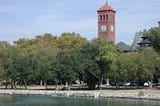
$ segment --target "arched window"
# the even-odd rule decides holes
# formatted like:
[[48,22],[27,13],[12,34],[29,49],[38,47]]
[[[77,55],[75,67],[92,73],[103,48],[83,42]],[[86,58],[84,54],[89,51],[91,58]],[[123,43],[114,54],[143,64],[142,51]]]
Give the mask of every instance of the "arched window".
[[105,15],[103,15],[103,20],[105,20]]
[[108,14],[106,14],[106,20],[108,20]]
[[102,15],[100,15],[100,20],[102,20]]

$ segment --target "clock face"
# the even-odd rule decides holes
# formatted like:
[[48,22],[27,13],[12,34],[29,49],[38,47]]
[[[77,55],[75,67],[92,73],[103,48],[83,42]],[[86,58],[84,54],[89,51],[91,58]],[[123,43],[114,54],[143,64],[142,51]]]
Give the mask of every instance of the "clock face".
[[107,26],[106,25],[102,25],[101,27],[101,31],[105,32],[107,30]]
[[115,26],[111,25],[111,32],[114,32],[114,27]]

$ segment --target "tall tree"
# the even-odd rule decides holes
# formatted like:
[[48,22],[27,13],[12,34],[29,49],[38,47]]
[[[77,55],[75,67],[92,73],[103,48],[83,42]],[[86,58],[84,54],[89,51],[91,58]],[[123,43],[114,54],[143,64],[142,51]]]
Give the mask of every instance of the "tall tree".
[[0,54],[3,68],[4,68],[6,74],[5,75],[6,87],[7,89],[7,84],[13,82],[15,79],[16,81],[17,76],[16,78],[17,73],[16,70],[13,70],[15,69],[10,67],[13,65],[13,58],[14,60],[17,56],[18,58],[18,55],[20,51],[17,47],[13,46],[8,47],[10,48],[4,49],[3,52],[2,50]]
[[79,34],[73,33],[62,33],[62,34],[58,39],[58,46],[61,50],[66,51],[75,50],[76,49],[80,49],[83,45],[87,43],[87,40],[86,39],[81,37]]
[[27,85],[28,79],[29,81],[32,77],[33,79],[33,69],[32,58],[32,54],[20,54],[19,56],[14,59],[12,65],[8,68],[11,70],[15,70],[17,74],[16,75],[15,77],[17,78],[11,80],[15,81],[13,82],[18,81],[23,84],[25,85],[25,89],[27,89]]
[[154,49],[158,52],[160,52],[160,28],[156,27],[152,28],[151,28],[147,30],[145,29],[142,31],[136,33],[134,39],[133,43],[132,44],[132,48],[137,48],[138,47],[137,43],[139,43],[140,39],[140,37],[144,36],[147,37],[148,37],[148,38],[151,42],[151,47],[152,45]]
[[58,75],[58,78],[60,82],[64,83],[67,88],[72,82],[76,80],[76,71],[74,69],[74,63],[72,55],[72,52],[67,52],[61,51],[63,52],[59,52],[57,55],[56,61],[54,67],[55,65],[54,69]]
[[149,29],[147,35],[149,39],[151,42],[151,46],[153,46],[156,51],[160,53],[160,28],[154,27],[156,28],[153,28]]
[[42,48],[57,48],[58,46],[58,42],[57,44],[58,37],[54,35],[53,35],[50,33],[44,33],[46,34],[36,36],[36,38],[31,40],[32,44],[32,46],[31,44],[32,48],[38,50]]
[[93,43],[88,43],[88,44],[84,46],[81,50],[81,54],[82,54],[84,55],[80,58],[84,60],[80,63],[80,68],[85,77],[84,77],[83,81],[87,83],[88,87],[91,89],[95,89],[95,86],[99,83],[101,78],[100,77],[100,69],[98,64],[96,60],[96,56],[98,55],[97,48]]
[[141,30],[140,32],[136,32],[136,33],[133,39],[133,43],[131,45],[132,50],[136,51],[138,49],[139,45],[138,44],[141,40],[142,35],[143,37],[143,32]]
[[110,42],[109,42],[105,39],[98,38],[93,40],[89,43],[84,46],[81,50],[81,54],[83,54],[81,58],[83,58],[83,61],[82,61],[79,69],[83,70],[85,74],[84,75],[84,80],[87,84],[90,87],[88,88],[94,89],[97,84],[98,86],[99,87],[104,78],[106,78],[110,75],[108,74],[110,70],[115,70],[117,66],[115,63],[116,63],[117,57],[121,50],[116,46]]
[[158,63],[159,59],[158,60],[159,55],[153,50],[155,49],[149,48],[144,48],[137,52],[134,52],[128,55],[122,55],[120,61],[120,65],[119,69],[122,71],[120,71],[120,75],[122,79],[122,80],[129,81],[133,80],[137,82],[137,87],[140,82],[149,81],[149,80],[151,81],[153,80],[153,76],[157,67],[158,67],[159,61]]
[[43,48],[38,51],[34,56],[33,59],[35,66],[35,71],[34,76],[35,74],[35,79],[33,80],[39,81],[39,84],[42,84],[44,82],[47,86],[47,81],[51,80],[52,79],[50,73],[49,74],[51,67],[55,67],[53,66],[55,65],[51,66],[52,61],[54,61],[54,59],[55,59],[58,52],[58,49],[54,48],[46,47],[47,48]]
[[6,41],[0,41],[0,50],[2,50],[7,48],[11,45]]
[[[117,76],[118,78],[118,73],[114,73],[117,72],[118,72],[118,64],[117,64],[119,56],[122,52],[122,50],[117,46],[113,44],[105,39],[104,39],[98,38],[100,39],[95,39],[93,42],[94,46],[95,44],[98,51],[98,54],[96,55],[96,59],[99,66],[101,70],[101,83],[105,77],[105,80],[107,77],[111,77],[113,78],[114,76],[114,79],[118,79]],[[113,73],[115,74],[112,74]]]
[[5,67],[5,52],[7,48],[11,47],[11,45],[6,41],[0,41],[0,80],[3,81],[7,80],[6,72]]
[[[56,80],[56,84],[58,82],[65,83],[66,87],[67,86],[73,82],[75,79],[76,81],[77,75],[77,67],[76,67],[78,62],[77,61],[79,60],[75,52],[79,50],[84,45],[88,42],[87,41],[85,38],[80,37],[80,35],[75,33],[64,33],[59,37],[58,38],[58,47],[60,50],[57,55],[55,61],[53,61],[52,66],[53,66],[52,71],[55,76],[56,78],[57,76],[58,80]],[[58,74],[54,74],[55,72]]]

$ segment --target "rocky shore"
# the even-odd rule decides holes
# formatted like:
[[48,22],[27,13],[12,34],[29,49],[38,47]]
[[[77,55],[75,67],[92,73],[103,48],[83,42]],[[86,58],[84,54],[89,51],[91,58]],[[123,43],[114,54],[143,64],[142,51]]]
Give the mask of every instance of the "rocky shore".
[[125,91],[116,91],[112,90],[100,91],[59,91],[43,90],[0,90],[0,95],[43,95],[57,97],[85,97],[102,98],[120,98],[137,99],[141,99],[156,100],[160,100],[160,91],[155,92],[139,90],[137,91],[129,91],[131,90]]

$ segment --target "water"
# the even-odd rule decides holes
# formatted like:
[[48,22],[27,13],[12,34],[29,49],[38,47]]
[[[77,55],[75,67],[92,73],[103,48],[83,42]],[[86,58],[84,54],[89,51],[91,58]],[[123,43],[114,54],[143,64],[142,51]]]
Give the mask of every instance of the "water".
[[0,106],[160,106],[160,102],[159,101],[143,100],[125,99],[106,99],[88,98],[58,98],[46,96],[0,96]]

